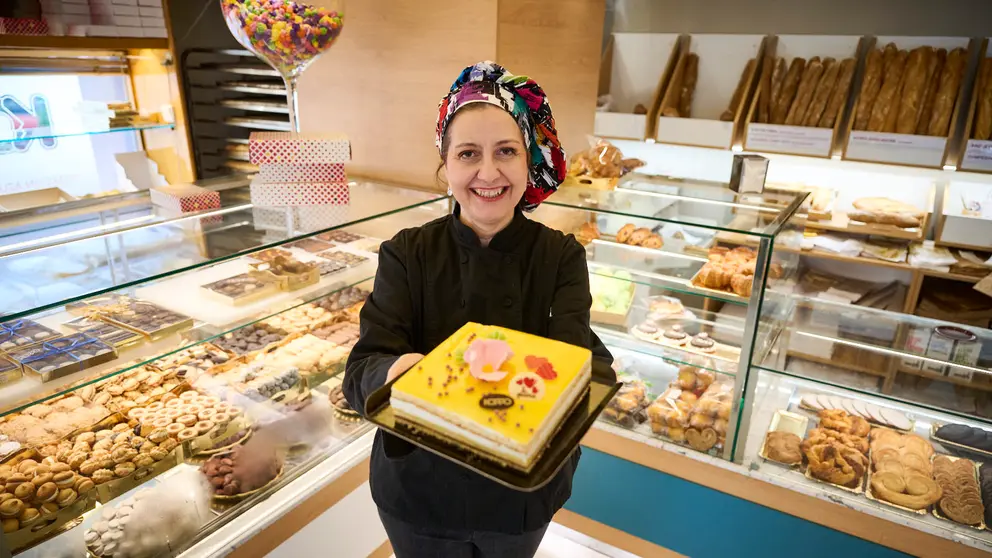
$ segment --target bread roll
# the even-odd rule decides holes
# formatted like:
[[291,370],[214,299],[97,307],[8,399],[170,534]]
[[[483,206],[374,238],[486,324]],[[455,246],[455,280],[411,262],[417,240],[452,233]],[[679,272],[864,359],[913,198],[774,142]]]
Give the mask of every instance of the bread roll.
[[880,90],[873,106],[867,130],[874,132],[884,132],[889,113],[893,110],[897,110],[899,88],[902,82],[902,77],[908,56],[908,52],[901,50],[889,64]]
[[786,124],[798,126],[802,124],[816,88],[824,71],[824,66],[819,57],[812,57],[808,63],[796,92],[796,97],[790,109],[786,119]]
[[872,50],[867,56],[864,76],[859,94],[853,126],[855,130],[867,130],[875,99],[881,87],[883,67],[883,54],[881,50]]
[[836,120],[847,99],[857,64],[855,58],[848,58],[839,63],[840,69],[839,74],[827,105],[818,123],[818,127],[825,128],[833,128]]
[[771,100],[770,102],[772,75],[776,62],[776,58],[767,54],[763,60],[761,73],[759,79],[759,93],[757,114],[755,116],[757,122],[768,122],[770,116]]
[[781,89],[775,103],[775,107],[771,116],[771,124],[784,124],[786,120],[796,94],[801,79],[804,73],[806,62],[804,58],[796,57],[792,61],[783,79]]
[[822,116],[837,80],[841,66],[832,58],[829,57],[823,60],[823,74],[818,84],[801,125],[815,127],[818,123]]
[[956,48],[949,53],[941,76],[941,80],[935,100],[932,114],[928,130],[928,135],[932,136],[947,137],[951,116],[957,99],[967,60],[964,48]]
[[681,116],[687,118],[691,117],[691,107],[698,76],[698,67],[699,59],[696,53],[691,53],[686,56],[686,61],[682,83],[682,89],[678,105],[678,109]]
[[988,140],[992,139],[992,58],[985,58],[981,60],[979,76],[979,86],[977,89],[977,101],[976,114],[972,137],[979,140]]
[[922,102],[926,87],[927,73],[931,60],[935,55],[932,48],[928,46],[924,46],[914,49],[909,55],[899,107],[896,117],[895,133],[912,134],[916,131],[917,122],[922,106]]
[[733,94],[727,110],[721,115],[720,120],[727,121],[733,121],[742,98],[748,77],[753,70],[756,63],[756,59],[752,58],[746,64]]
[[939,81],[946,59],[947,53],[946,49],[938,49],[930,58],[927,73],[927,87],[924,95],[924,99],[919,116],[915,133],[918,135],[925,135],[927,134],[935,97],[939,86]]
[[769,111],[768,118],[763,121],[771,124],[772,113],[774,115],[775,110],[787,70],[784,58],[778,57],[776,61],[772,74],[769,101]]

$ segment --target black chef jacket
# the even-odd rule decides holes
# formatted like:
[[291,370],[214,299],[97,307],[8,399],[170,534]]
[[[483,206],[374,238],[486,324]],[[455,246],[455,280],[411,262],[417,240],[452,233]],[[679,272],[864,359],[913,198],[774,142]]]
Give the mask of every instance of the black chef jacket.
[[[360,337],[347,362],[343,390],[352,407],[363,411],[368,395],[384,384],[388,369],[398,356],[408,353],[426,354],[469,321],[509,328],[589,348],[598,362],[593,373],[612,375],[612,356],[590,328],[591,298],[585,252],[575,238],[530,220],[518,210],[510,224],[493,238],[487,248],[482,247],[476,234],[459,220],[457,206],[455,213],[414,229],[403,230],[381,246],[374,289],[360,314]],[[382,510],[404,522],[427,527],[488,531],[515,534],[535,530],[550,522],[571,494],[571,480],[579,459],[578,451],[548,485],[532,493],[516,492],[380,430],[376,435],[371,458],[370,482],[373,499]]]

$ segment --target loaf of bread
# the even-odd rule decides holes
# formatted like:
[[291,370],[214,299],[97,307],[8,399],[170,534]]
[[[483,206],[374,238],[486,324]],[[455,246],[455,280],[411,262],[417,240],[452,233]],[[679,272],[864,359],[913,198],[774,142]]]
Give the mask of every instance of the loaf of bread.
[[772,74],[769,101],[769,115],[763,122],[772,123],[772,116],[775,112],[782,85],[787,71],[787,67],[784,58],[779,57],[776,60]]
[[887,65],[887,69],[882,81],[882,86],[878,93],[873,106],[867,129],[873,132],[884,132],[889,113],[894,109],[894,105],[898,104],[898,94],[909,52],[901,49]]
[[891,65],[898,55],[899,49],[896,44],[891,42],[886,44],[882,51],[883,61],[883,78],[889,70]]
[[814,92],[822,76],[824,70],[824,66],[819,57],[812,57],[807,65],[797,90],[796,97],[787,115],[786,121],[786,125],[801,125],[804,119]]
[[867,56],[864,75],[858,99],[853,127],[857,130],[867,130],[874,103],[882,84],[883,70],[883,52],[874,48]]
[[761,65],[761,73],[759,79],[759,92],[757,112],[755,116],[757,122],[765,123],[769,121],[771,104],[770,97],[771,93],[772,75],[777,62],[776,58],[770,55],[766,55]]
[[972,138],[980,140],[988,140],[992,139],[992,57],[985,58],[980,62],[979,83],[977,90],[976,113],[973,129]]
[[918,135],[926,135],[927,133],[934,103],[937,91],[939,87],[939,82],[946,59],[947,53],[946,49],[938,49],[930,58],[927,73],[927,86],[924,95],[924,100],[922,105],[915,132]]
[[967,60],[965,49],[961,48],[956,48],[949,53],[941,77],[940,83],[935,100],[928,130],[930,136],[947,137],[950,121],[957,99]]
[[698,55],[694,53],[687,54],[684,70],[681,93],[679,98],[678,107],[679,114],[685,118],[691,117],[691,107],[698,76],[698,67],[699,59]]
[[909,54],[899,106],[896,116],[895,132],[903,134],[914,134],[922,105],[922,100],[925,93],[927,73],[931,58],[935,56],[932,48],[928,46],[923,46],[915,49]]
[[840,65],[832,58],[828,57],[823,60],[823,74],[817,86],[803,120],[801,125],[816,127],[823,114],[839,75]]
[[748,78],[753,71],[756,63],[756,59],[752,58],[746,64],[731,99],[728,109],[723,112],[720,118],[723,121],[733,121],[745,90]]
[[840,68],[838,77],[831,93],[829,100],[821,118],[818,123],[818,127],[825,128],[833,128],[840,111],[846,102],[857,64],[855,58],[847,58],[839,64]]
[[785,76],[771,116],[771,124],[785,124],[787,117],[797,93],[800,82],[805,72],[806,62],[804,58],[797,57],[793,59]]

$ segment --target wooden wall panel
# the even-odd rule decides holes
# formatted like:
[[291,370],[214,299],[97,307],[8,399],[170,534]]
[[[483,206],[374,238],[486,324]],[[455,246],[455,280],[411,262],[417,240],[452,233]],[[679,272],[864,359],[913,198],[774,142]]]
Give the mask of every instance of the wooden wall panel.
[[[438,103],[460,70],[476,61],[496,58],[497,0],[475,0],[460,2],[445,0],[421,0],[417,2],[398,0],[364,0],[348,2],[343,32],[336,45],[305,72],[300,82],[301,127],[303,131],[337,131],[347,133],[352,143],[353,159],[348,168],[350,174],[418,186],[434,187],[438,157],[433,140]],[[316,0],[315,5],[328,5]]]
[[497,61],[514,73],[530,75],[543,87],[550,100],[561,140],[568,154],[589,147],[585,137],[593,131],[605,11],[605,0],[499,0],[499,24],[497,42]]

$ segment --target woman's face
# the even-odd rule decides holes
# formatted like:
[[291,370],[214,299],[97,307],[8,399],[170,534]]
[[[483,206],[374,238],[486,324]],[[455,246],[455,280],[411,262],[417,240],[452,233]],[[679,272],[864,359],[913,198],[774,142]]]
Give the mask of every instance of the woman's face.
[[528,179],[527,153],[521,132],[512,116],[498,107],[490,105],[460,110],[449,125],[449,145],[445,162],[445,174],[454,198],[460,204],[463,218],[479,226],[493,228],[505,225],[512,217],[514,210],[525,191]]

